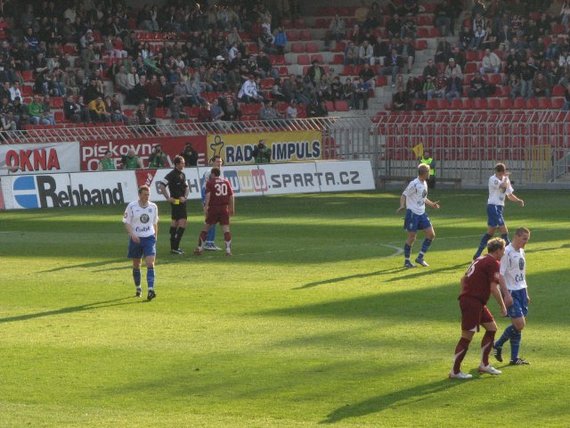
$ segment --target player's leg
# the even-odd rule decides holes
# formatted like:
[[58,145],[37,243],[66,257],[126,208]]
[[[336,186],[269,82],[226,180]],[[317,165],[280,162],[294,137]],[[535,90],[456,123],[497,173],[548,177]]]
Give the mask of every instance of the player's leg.
[[224,233],[225,249],[227,257],[232,255],[231,249],[231,245],[232,237],[229,224],[225,224],[227,225],[222,225],[222,229]]
[[[489,362],[489,356],[493,347],[494,338],[497,330],[497,326],[486,306],[485,308],[486,314],[482,316],[482,326],[485,328],[485,333],[482,339],[481,346],[481,362],[478,369],[480,373],[486,373],[494,375],[501,374],[501,371],[494,368]],[[483,322],[484,318],[486,322]]]
[[503,224],[499,227],[499,231],[502,239],[505,240],[507,246],[510,242],[510,241],[508,233],[508,229],[506,225],[503,221]]
[[510,339],[511,341],[511,354],[510,365],[525,365],[529,364],[527,361],[519,357],[520,346],[522,339],[522,331],[526,325],[526,321],[524,316],[522,316],[517,318],[513,318],[512,321],[513,332]]
[[176,237],[177,221],[175,217],[175,211],[174,205],[171,205],[172,214],[171,217],[171,222],[169,230],[170,238],[170,246],[172,254],[178,247],[176,245]]
[[411,254],[411,250],[416,239],[417,233],[417,231],[408,231],[408,235],[404,246],[404,256],[405,258],[404,267],[410,268],[416,266],[411,263],[410,258]]
[[473,260],[477,259],[482,253],[483,251],[486,247],[489,240],[493,237],[495,233],[496,227],[489,226],[487,231],[482,237],[478,248],[476,252],[473,257]]
[[425,236],[424,240],[422,243],[421,249],[415,261],[420,265],[426,267],[430,265],[424,260],[424,255],[429,249],[433,240],[435,239],[435,232],[433,227],[431,224],[423,229]]
[[221,250],[215,245],[216,229],[215,225],[209,229],[205,242],[204,247],[204,249],[211,251]]
[[507,327],[499,339],[495,342],[494,347],[495,358],[502,363],[502,348],[505,343],[510,340],[511,350],[511,364],[515,365],[528,364],[525,360],[519,357],[520,345],[522,338],[522,331],[527,323],[525,318],[528,312],[528,302],[526,296],[526,290],[521,290],[511,291],[511,295],[513,299],[513,303],[508,309],[508,315],[511,319],[511,325]]
[[466,296],[462,296],[459,300],[459,304],[461,312],[461,328],[462,330],[461,337],[456,346],[455,349],[452,369],[449,374],[449,378],[464,379],[472,378],[472,375],[461,372],[461,364],[468,350],[469,346],[474,334],[478,328],[481,316],[483,305],[476,299]]
[[141,241],[145,257],[146,266],[147,270],[147,283],[148,293],[147,298],[149,301],[156,297],[156,294],[154,289],[155,285],[155,273],[154,266],[156,258],[156,240],[154,236],[151,236],[142,240]]
[[404,222],[404,228],[407,232],[407,238],[404,247],[404,256],[405,258],[404,267],[409,268],[416,267],[410,262],[411,250],[413,245],[415,241],[417,235],[418,225],[418,216],[414,215],[410,210],[406,210],[406,216]]
[[182,217],[184,218],[178,218],[176,221],[176,225],[174,245],[174,250],[176,254],[184,254],[184,252],[180,247],[180,243],[186,227],[187,221],[186,217]]
[[195,256],[196,255],[200,255],[202,254],[204,250],[204,246],[207,238],[208,232],[214,225],[208,224],[208,219],[207,219],[199,235],[198,244],[194,251]]
[[140,272],[141,261],[143,254],[142,248],[140,244],[135,242],[131,239],[129,239],[128,252],[127,258],[132,259],[132,275],[134,283],[136,288],[136,292],[135,297],[139,297],[142,295],[141,282],[141,270]]
[[487,212],[488,222],[487,220],[488,227],[487,231],[482,237],[478,248],[476,252],[473,257],[473,261],[480,256],[487,245],[487,243],[494,235],[496,230],[499,225],[499,219],[500,215],[498,206],[489,204],[487,206]]

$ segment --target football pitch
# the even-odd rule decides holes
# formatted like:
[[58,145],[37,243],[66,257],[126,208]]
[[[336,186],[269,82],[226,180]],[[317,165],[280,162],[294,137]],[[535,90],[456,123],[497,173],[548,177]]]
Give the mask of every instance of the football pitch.
[[[202,221],[199,202],[190,202],[189,226],[182,242],[186,256],[170,256],[168,239],[169,207],[161,202],[155,301],[134,298],[130,264],[126,257],[127,237],[121,222],[124,206],[0,212],[0,427],[305,427],[309,426],[418,427],[476,427],[489,426],[570,427],[570,349],[568,304],[570,292],[570,200],[567,192],[517,190],[527,204],[524,209],[508,202],[505,214],[511,233],[520,225],[533,231],[527,247],[527,272],[531,302],[527,328],[523,332],[521,355],[532,363],[527,367],[491,362],[504,373],[496,377],[476,374],[482,333],[476,334],[462,368],[475,376],[470,382],[447,379],[460,330],[458,301],[459,282],[486,227],[486,191],[446,191],[435,189],[429,198],[440,201],[441,210],[428,210],[437,235],[426,258],[431,267],[403,270],[403,214],[395,214],[400,194],[378,192],[305,195],[237,199],[237,216],[232,219],[234,257],[225,257],[223,252],[206,252],[201,258],[191,255]],[[499,333],[508,325],[508,320],[498,317]],[[423,238],[421,232],[412,252],[414,259]],[[495,300],[488,304],[496,317],[499,313]],[[218,230],[217,245],[223,246],[222,232]]]

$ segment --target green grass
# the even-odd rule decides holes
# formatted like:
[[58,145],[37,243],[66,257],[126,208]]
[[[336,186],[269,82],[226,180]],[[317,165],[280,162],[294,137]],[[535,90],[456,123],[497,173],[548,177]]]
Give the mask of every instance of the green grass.
[[[395,214],[400,195],[391,193],[330,194],[239,199],[233,225],[234,258],[226,258],[221,253],[179,257],[168,255],[168,208],[162,204],[157,269],[157,299],[150,303],[134,299],[121,207],[35,211],[0,212],[0,426],[163,427],[290,427],[323,425],[385,427],[477,427],[512,423],[532,427],[568,427],[570,340],[567,334],[568,310],[570,200],[559,192],[518,191],[528,207],[507,206],[506,215],[511,230],[523,225],[533,230],[527,251],[531,304],[528,326],[523,335],[522,355],[533,363],[527,367],[496,366],[504,370],[500,377],[478,376],[467,382],[447,380],[452,354],[460,332],[457,298],[459,281],[485,228],[485,192],[454,192],[437,190],[430,196],[441,201],[442,209],[429,212],[438,235],[427,257],[431,268],[403,270],[400,249],[405,238],[401,216]],[[199,206],[195,201],[183,247],[191,251],[200,228]],[[465,360],[464,369],[473,373],[479,358],[479,332]],[[508,325],[507,319],[498,320],[500,330]],[[489,303],[494,314],[499,313],[494,302]]]

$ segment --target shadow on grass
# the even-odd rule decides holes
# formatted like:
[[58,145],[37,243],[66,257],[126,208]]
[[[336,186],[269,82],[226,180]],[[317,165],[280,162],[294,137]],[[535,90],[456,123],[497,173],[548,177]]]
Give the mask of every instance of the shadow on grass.
[[445,379],[405,389],[398,390],[384,395],[375,396],[369,399],[353,405],[347,405],[335,410],[328,415],[326,419],[320,421],[320,424],[333,424],[349,418],[355,418],[379,412],[397,404],[404,405],[418,402],[427,398],[433,394],[446,391],[462,384],[463,382]]
[[[402,268],[399,270],[410,272],[410,274],[396,277],[387,280],[387,282],[400,281],[406,279],[412,279],[420,277],[425,277],[426,275],[447,272],[456,271],[461,268],[466,271],[472,261],[470,260],[464,263],[460,263],[455,265],[438,268],[429,267],[427,270],[418,265],[415,269]],[[458,283],[461,276],[461,273],[458,273]]]
[[[90,310],[99,309],[107,307],[119,306],[131,304],[140,302],[138,301],[140,300],[134,301],[132,297],[125,297],[121,298],[97,302],[76,306],[66,307],[54,310],[47,311],[27,314],[8,317],[0,318],[0,323],[4,323],[22,321],[56,315],[60,315],[65,314]],[[122,302],[126,300],[132,300],[128,302]]]
[[372,277],[385,275],[395,273],[402,270],[402,268],[392,268],[388,269],[372,272],[350,275],[342,277],[338,277],[325,280],[308,283],[304,285],[298,287],[292,288],[295,290],[305,289],[314,287],[322,285],[332,284],[354,279],[360,279]]
[[[127,259],[125,258],[116,258],[118,259],[99,260],[95,262],[90,262],[70,265],[66,265],[37,272],[40,273],[47,273],[60,271],[68,269],[81,268],[91,268],[103,266],[113,263],[126,263]],[[117,268],[112,268],[109,270],[117,270]],[[124,265],[121,269],[125,269]],[[126,266],[126,268],[130,268],[130,266]]]

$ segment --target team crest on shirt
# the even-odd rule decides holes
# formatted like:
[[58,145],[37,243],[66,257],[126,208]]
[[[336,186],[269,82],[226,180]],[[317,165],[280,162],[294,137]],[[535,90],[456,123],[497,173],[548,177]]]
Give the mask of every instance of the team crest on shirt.
[[525,262],[523,258],[519,258],[519,270],[523,271],[524,270]]
[[422,193],[422,198],[425,198],[427,195],[427,191],[424,189]]
[[145,213],[140,216],[140,219],[141,223],[145,224],[149,222],[150,218],[148,214]]

